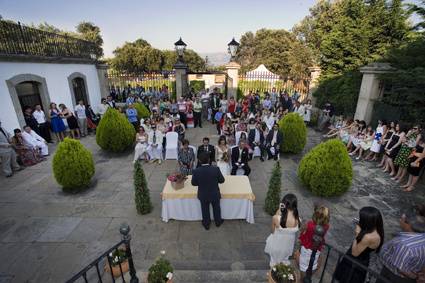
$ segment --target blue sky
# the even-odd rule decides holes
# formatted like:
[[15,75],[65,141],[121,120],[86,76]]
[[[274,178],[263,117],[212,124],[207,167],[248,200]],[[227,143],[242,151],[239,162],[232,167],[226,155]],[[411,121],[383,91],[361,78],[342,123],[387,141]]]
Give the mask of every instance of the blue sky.
[[104,44],[105,56],[111,56],[113,50],[127,41],[133,41],[141,37],[148,41],[155,47],[161,49],[173,49],[173,43],[181,36],[188,46],[198,52],[225,52],[229,41],[233,36],[237,39],[247,31],[255,31],[261,28],[282,28],[289,29],[308,14],[308,10],[317,0],[210,0],[206,1],[192,0],[104,0],[0,0],[0,13],[3,18],[15,20],[27,24],[45,22],[66,30],[72,30],[81,21],[91,21],[101,28]]
[[139,0],[103,0],[49,0],[0,0],[0,14],[5,18],[20,21],[28,24],[33,23],[46,22],[67,30],[73,30],[77,23],[83,20],[93,22],[101,28],[104,41],[105,55],[111,55],[112,50],[121,45],[126,41],[133,41],[141,36],[155,47],[161,49],[173,49],[173,44],[181,36],[188,46],[198,52],[226,52],[227,44],[234,36],[238,38],[247,31],[253,31],[263,28],[282,28],[289,29],[298,21],[308,14],[308,9],[314,4],[315,0],[275,0],[271,1],[253,0],[202,1],[190,0],[159,0],[155,1]]

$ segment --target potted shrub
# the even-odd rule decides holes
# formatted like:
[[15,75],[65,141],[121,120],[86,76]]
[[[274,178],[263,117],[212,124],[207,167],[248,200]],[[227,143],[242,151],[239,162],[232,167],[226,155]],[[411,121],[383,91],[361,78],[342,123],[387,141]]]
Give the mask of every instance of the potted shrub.
[[268,282],[271,283],[294,283],[297,281],[295,269],[291,266],[283,263],[279,263],[272,268],[268,274]]
[[127,119],[124,115],[120,114],[116,109],[109,108],[101,119],[97,128],[96,135],[96,142],[102,149],[113,152],[121,152],[133,145],[135,137],[135,130],[133,126]]
[[[108,260],[105,264],[105,271],[112,274],[115,277],[119,277],[121,276],[121,272],[122,269],[122,274],[128,272],[129,268],[128,260],[125,248],[118,248],[118,249],[108,255]],[[121,269],[120,271],[120,263],[121,265]],[[109,264],[110,261],[110,266]]]
[[77,192],[89,186],[91,179],[95,172],[95,168],[92,153],[83,146],[78,140],[66,138],[60,143],[54,155],[52,165],[53,173],[56,180],[62,187],[64,191],[71,192]]
[[352,163],[345,146],[340,140],[332,139],[320,144],[315,147],[303,157],[298,168],[298,176],[303,184],[307,186],[315,195],[327,197],[340,195],[345,192],[350,188],[353,176]]
[[304,122],[302,117],[297,113],[288,113],[278,122],[279,128],[283,135],[283,142],[280,148],[281,152],[298,153],[302,151],[307,141],[307,129]]
[[282,174],[280,164],[278,160],[275,165],[272,172],[269,182],[268,192],[267,193],[265,201],[264,209],[267,213],[274,216],[279,207],[280,202],[281,186],[281,178]]
[[161,251],[161,257],[157,259],[155,263],[149,268],[147,282],[150,283],[172,283],[173,275],[173,267],[172,267],[170,262],[164,257],[165,253],[165,251]]

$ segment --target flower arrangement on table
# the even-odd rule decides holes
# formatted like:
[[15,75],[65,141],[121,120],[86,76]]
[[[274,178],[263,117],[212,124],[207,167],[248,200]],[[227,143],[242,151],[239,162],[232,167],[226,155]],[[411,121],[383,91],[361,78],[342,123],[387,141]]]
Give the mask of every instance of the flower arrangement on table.
[[296,282],[296,275],[295,270],[292,266],[284,264],[285,263],[279,263],[274,266],[271,270],[269,279],[272,279],[268,281],[270,282],[283,283],[292,283]]
[[148,277],[147,279],[148,283],[170,283],[172,282],[173,274],[173,268],[170,262],[166,259],[165,258],[165,251],[161,251],[161,255],[151,267],[149,268],[148,273]]
[[184,183],[187,178],[187,176],[181,173],[177,172],[168,175],[167,178],[171,183],[172,187],[177,190],[180,189],[182,189],[184,187]]

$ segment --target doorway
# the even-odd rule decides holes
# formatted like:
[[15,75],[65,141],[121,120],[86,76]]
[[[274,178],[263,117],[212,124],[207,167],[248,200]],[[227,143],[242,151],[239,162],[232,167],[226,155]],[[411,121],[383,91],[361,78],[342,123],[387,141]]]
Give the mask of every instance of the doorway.
[[75,102],[77,105],[80,100],[83,100],[85,105],[88,105],[89,103],[87,98],[87,94],[85,84],[84,78],[79,77],[72,79],[72,85],[74,94]]
[[38,82],[32,81],[25,81],[16,85],[16,90],[20,105],[22,112],[24,112],[25,108],[30,107],[31,107],[33,110],[35,105],[40,104],[42,108],[43,109],[44,109],[40,93],[39,84]]

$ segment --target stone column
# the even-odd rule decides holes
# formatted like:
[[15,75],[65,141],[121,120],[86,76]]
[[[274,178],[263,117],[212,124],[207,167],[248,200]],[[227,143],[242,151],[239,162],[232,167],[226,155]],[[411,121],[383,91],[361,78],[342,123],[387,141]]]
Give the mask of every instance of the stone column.
[[318,87],[318,82],[321,72],[321,68],[318,66],[308,67],[310,73],[309,92],[307,96],[307,98],[312,100],[312,103],[314,106],[316,98],[312,94],[316,91]]
[[227,93],[228,98],[232,97],[233,96],[236,100],[237,94],[238,83],[239,77],[239,71],[241,67],[238,63],[234,62],[230,62],[225,66],[228,77],[229,77],[229,81]]
[[363,75],[359,95],[354,119],[364,120],[368,124],[371,122],[373,111],[375,101],[379,100],[382,94],[382,87],[378,78],[379,74],[386,73],[390,72],[394,70],[388,63],[372,63],[359,69]]
[[109,86],[108,82],[107,71],[109,66],[106,64],[97,64],[96,66],[99,83],[99,84],[101,95],[102,98],[106,98],[109,94]]
[[185,96],[188,92],[188,83],[187,72],[188,68],[187,64],[179,62],[178,63],[174,65],[175,72],[176,88],[176,96],[178,100],[181,96]]

